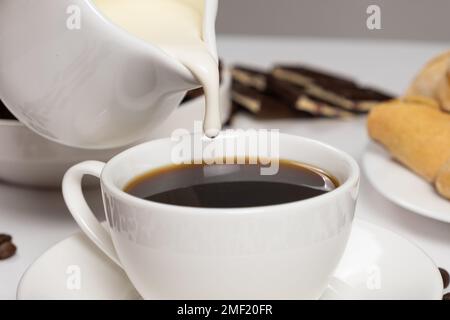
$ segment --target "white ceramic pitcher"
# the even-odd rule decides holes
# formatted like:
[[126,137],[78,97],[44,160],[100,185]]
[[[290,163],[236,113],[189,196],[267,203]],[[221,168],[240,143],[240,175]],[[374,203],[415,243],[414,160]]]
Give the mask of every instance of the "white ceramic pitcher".
[[[0,0],[0,97],[16,117],[31,129],[48,139],[72,146],[88,148],[108,148],[121,146],[137,141],[166,118],[178,105],[186,91],[200,85],[186,67],[156,46],[151,45],[135,37],[107,20],[89,0]],[[217,11],[217,0],[204,0],[203,38],[213,56],[217,59],[215,36],[215,19]],[[71,14],[80,14],[80,27],[67,25]],[[188,2],[193,0],[179,0]]]

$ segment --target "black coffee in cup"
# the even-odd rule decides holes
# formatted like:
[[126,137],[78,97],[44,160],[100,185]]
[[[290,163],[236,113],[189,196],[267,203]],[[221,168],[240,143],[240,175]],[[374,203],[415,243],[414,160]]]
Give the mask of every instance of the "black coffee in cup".
[[245,164],[190,164],[172,165],[153,170],[134,179],[125,186],[124,191],[139,198],[166,204],[194,207],[215,208],[227,208],[252,207],[281,204],[307,199],[318,196],[337,188],[339,184],[336,178],[322,170],[311,166],[285,160],[279,161],[278,173],[271,175],[261,175],[261,169],[265,166],[261,164],[249,164],[248,158]]

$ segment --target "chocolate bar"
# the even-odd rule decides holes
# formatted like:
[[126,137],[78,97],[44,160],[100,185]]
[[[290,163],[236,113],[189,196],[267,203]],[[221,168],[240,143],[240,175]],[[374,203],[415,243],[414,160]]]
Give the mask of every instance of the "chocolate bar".
[[355,87],[355,83],[352,79],[316,69],[309,68],[302,66],[277,66],[273,68],[272,73],[275,77],[295,84],[301,86],[306,87],[315,84],[320,84],[324,85],[329,84],[333,84],[338,87]]
[[245,86],[240,83],[234,82],[233,85],[232,97],[233,103],[237,105],[241,109],[243,109],[252,114],[256,117],[262,119],[278,119],[302,117],[308,117],[310,116],[307,112],[298,111],[288,107],[289,106],[272,96],[260,92],[252,87]]
[[265,92],[267,88],[267,78],[268,74],[264,72],[251,68],[240,66],[235,66],[232,70],[232,75],[233,81],[247,87],[253,88],[260,92]]
[[372,88],[362,87],[352,80],[348,78],[301,66],[277,66],[272,71],[272,75],[277,79],[282,80],[302,88],[307,96],[318,99],[328,104],[357,113],[367,113],[376,103],[394,98],[390,95],[384,93]]
[[[245,88],[254,90],[248,94],[255,98],[253,101],[242,101],[238,103],[249,111],[256,114],[260,105],[266,105],[265,109],[271,110],[268,115],[278,118],[284,118],[287,114],[281,110],[291,109],[294,110],[296,114],[300,112],[304,118],[306,114],[317,117],[347,117],[351,115],[348,111],[343,110],[317,98],[309,97],[306,91],[299,86],[296,86],[287,81],[278,79],[272,75],[259,70],[240,66],[236,66],[232,71],[233,79],[233,92],[238,85],[241,93]],[[239,92],[234,100],[235,102],[239,99],[243,100]],[[277,112],[283,113],[277,116]],[[276,104],[278,108],[272,106]]]
[[360,86],[351,79],[326,72],[302,66],[277,66],[269,73],[253,68],[237,66],[232,70],[233,82],[233,99],[238,104],[254,114],[258,114],[262,109],[273,110],[269,114],[273,117],[277,117],[275,110],[284,110],[280,107],[272,107],[275,103],[280,106],[285,105],[292,109],[318,117],[349,117],[355,114],[367,113],[377,102],[391,99],[392,97],[374,89]]
[[328,103],[328,102],[312,96],[303,88],[299,86],[296,86],[286,81],[278,79],[274,77],[268,77],[268,87],[271,93],[277,96],[289,106],[296,110],[306,112],[314,116],[347,118],[353,116],[353,113]]

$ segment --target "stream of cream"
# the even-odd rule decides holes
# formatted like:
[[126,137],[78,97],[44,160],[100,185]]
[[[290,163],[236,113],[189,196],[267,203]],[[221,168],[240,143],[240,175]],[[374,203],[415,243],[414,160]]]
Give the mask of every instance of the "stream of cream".
[[202,39],[203,17],[204,0],[92,0],[101,13],[114,23],[139,38],[162,49],[186,66],[203,86],[205,94],[204,132],[208,137],[212,138],[218,135],[221,129],[221,125],[219,105],[219,74],[217,62],[210,52]]

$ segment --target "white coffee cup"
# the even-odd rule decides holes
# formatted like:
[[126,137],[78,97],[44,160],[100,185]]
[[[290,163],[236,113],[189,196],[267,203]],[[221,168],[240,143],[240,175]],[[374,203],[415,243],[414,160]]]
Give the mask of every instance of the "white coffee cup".
[[[145,299],[318,299],[326,287],[330,276],[341,258],[351,230],[359,184],[359,169],[357,164],[348,154],[316,141],[296,136],[279,134],[278,145],[280,158],[307,164],[323,169],[336,177],[341,184],[338,188],[316,197],[284,204],[258,207],[225,209],[185,207],[158,203],[138,198],[123,191],[126,184],[138,176],[151,170],[173,163],[173,151],[180,142],[169,138],[149,142],[130,149],[116,156],[106,164],[95,161],[83,162],[71,168],[66,174],[63,181],[63,194],[69,209],[76,221],[89,238],[113,260],[124,269],[132,283]],[[104,204],[109,231],[103,228],[90,210],[82,194],[81,181],[84,174],[100,177]],[[229,134],[201,141],[204,147],[225,142],[232,143],[242,138],[241,134]],[[242,154],[235,150],[235,157],[248,156]],[[244,152],[251,153],[248,144]]]

